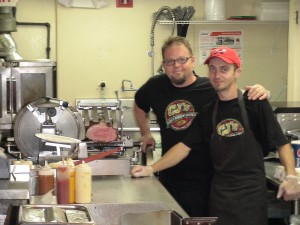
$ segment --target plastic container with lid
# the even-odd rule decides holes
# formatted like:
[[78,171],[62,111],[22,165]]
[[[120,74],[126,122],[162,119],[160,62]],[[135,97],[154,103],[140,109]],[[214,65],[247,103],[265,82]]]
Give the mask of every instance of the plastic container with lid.
[[49,168],[46,162],[46,165],[40,169],[39,168],[38,175],[38,193],[39,195],[43,195],[54,189],[54,173],[50,167]]
[[277,2],[273,1],[275,2],[258,2],[256,6],[256,11],[258,20],[265,21],[288,21],[289,17],[289,2]]
[[82,164],[77,165],[75,168],[75,202],[78,203],[90,203],[91,201],[91,197],[92,189],[91,184],[92,186],[92,170],[90,166],[83,161]]

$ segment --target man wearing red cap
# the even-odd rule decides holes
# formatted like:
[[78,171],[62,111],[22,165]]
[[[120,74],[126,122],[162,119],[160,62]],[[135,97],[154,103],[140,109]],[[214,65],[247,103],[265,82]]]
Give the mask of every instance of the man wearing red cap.
[[295,179],[295,161],[292,149],[273,113],[272,109],[267,100],[249,101],[245,92],[244,96],[237,86],[237,80],[241,73],[241,65],[239,57],[235,50],[225,47],[221,47],[212,50],[210,55],[204,63],[208,65],[210,82],[218,94],[218,100],[206,106],[197,115],[187,136],[180,142],[174,146],[158,161],[151,166],[143,167],[135,167],[131,172],[133,176],[147,176],[153,173],[175,165],[189,155],[191,149],[197,144],[205,142],[210,144],[210,153],[214,168],[214,174],[212,182],[209,202],[210,208],[210,215],[218,217],[217,225],[267,225],[267,197],[266,182],[263,158],[268,152],[277,150],[282,164],[285,168],[287,175],[287,180],[281,185],[278,197],[283,196],[285,200],[297,199],[300,195],[299,191],[292,189],[298,179]]

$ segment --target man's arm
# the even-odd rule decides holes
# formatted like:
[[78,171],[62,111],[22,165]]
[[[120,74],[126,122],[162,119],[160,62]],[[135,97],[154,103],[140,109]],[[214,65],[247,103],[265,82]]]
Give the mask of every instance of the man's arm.
[[151,145],[154,150],[155,144],[155,140],[151,134],[150,127],[150,122],[147,116],[147,113],[140,108],[135,104],[134,105],[134,113],[136,121],[140,129],[141,136],[142,140],[142,149],[145,153],[146,149],[147,144],[148,145]]
[[286,144],[278,148],[278,153],[280,160],[281,164],[285,167],[286,175],[296,175],[295,166],[295,160],[293,150],[290,144]]
[[299,177],[296,176],[295,165],[295,161],[294,154],[292,148],[290,144],[285,144],[279,148],[278,152],[281,163],[285,168],[286,174],[287,175],[283,181],[280,186],[277,194],[277,198],[283,197],[285,201],[286,200],[292,200],[299,199],[300,195],[300,184]]
[[130,172],[132,176],[137,177],[150,176],[154,173],[171,167],[176,165],[180,162],[185,158],[187,157],[191,149],[187,146],[181,142],[179,142],[170,149],[160,159],[150,166],[136,166],[132,168],[131,172]]

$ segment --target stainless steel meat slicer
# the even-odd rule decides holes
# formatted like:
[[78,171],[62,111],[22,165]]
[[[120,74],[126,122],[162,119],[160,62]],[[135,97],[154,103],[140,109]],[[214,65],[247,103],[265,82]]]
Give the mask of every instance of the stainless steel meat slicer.
[[15,117],[13,125],[14,136],[14,140],[23,157],[28,158],[34,162],[40,162],[46,159],[49,160],[60,160],[63,156],[67,157],[77,146],[73,145],[69,148],[65,146],[67,148],[62,148],[58,151],[57,145],[48,145],[46,141],[36,136],[37,133],[43,134],[58,135],[81,140],[85,139],[85,129],[81,115],[72,107],[68,105],[68,103],[57,99],[47,98],[42,98],[28,104],[19,111]]

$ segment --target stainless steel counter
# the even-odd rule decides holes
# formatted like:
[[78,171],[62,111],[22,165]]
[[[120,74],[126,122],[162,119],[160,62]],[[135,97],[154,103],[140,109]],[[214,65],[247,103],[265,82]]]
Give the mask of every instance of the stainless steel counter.
[[85,204],[89,209],[95,221],[98,225],[115,225],[119,224],[120,216],[126,213],[165,210],[174,210],[183,217],[189,217],[173,198],[155,177],[136,178],[132,178],[128,176],[99,176],[93,177],[92,188],[92,204]]
[[[86,206],[90,211],[93,218],[97,225],[119,225],[121,216],[127,213],[134,213],[167,210],[174,210],[183,217],[189,217],[186,213],[179,205],[155,177],[137,178],[133,178],[129,176],[121,176],[116,175],[112,176],[93,176],[92,185],[92,204],[80,204]],[[28,204],[29,197],[29,182],[20,182],[16,181],[0,180],[0,203],[7,201],[10,203],[18,199],[22,200],[16,205]]]
[[143,202],[152,203],[163,203],[167,206],[176,210],[181,214],[186,214],[179,206],[172,197],[158,180],[154,176],[150,177],[138,178],[134,178],[123,176],[99,176],[93,177],[92,190],[92,202],[95,203],[145,203]]

